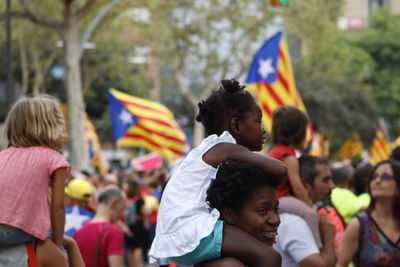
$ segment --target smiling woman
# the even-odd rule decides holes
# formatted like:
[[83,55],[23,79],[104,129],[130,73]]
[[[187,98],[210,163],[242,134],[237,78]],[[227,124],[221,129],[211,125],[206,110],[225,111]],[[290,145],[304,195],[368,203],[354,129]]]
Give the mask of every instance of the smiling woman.
[[371,204],[367,211],[358,214],[356,218],[352,220],[346,229],[345,235],[340,247],[337,267],[347,266],[352,259],[356,266],[400,266],[400,164],[391,160],[386,160],[378,163],[373,169],[368,181],[369,191],[371,195]]
[[[274,243],[277,233],[277,229],[280,222],[278,208],[279,203],[276,190],[276,184],[272,178],[261,169],[245,163],[237,161],[226,161],[219,166],[216,178],[211,184],[207,192],[207,200],[211,208],[215,208],[220,212],[222,221],[228,226],[230,225],[242,230],[248,234],[250,238],[254,238],[265,245],[270,246]],[[246,266],[241,262],[233,258],[223,258],[200,264],[200,266]],[[244,248],[247,245],[243,243]],[[224,228],[229,229],[229,227]]]

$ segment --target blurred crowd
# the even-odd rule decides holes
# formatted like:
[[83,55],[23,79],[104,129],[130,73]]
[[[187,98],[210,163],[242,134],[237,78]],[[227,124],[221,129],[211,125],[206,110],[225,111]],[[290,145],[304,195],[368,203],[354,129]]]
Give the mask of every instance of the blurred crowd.
[[[66,218],[65,235],[75,238],[85,261],[89,263],[93,259],[100,233],[97,231],[97,238],[86,238],[84,225],[96,223],[96,213],[100,203],[99,197],[104,189],[115,187],[126,195],[126,203],[122,209],[116,209],[115,203],[107,202],[109,211],[106,216],[100,218],[99,222],[105,222],[115,224],[118,228],[116,232],[121,232],[124,236],[116,240],[110,235],[106,242],[121,242],[114,245],[126,266],[144,266],[148,263],[147,254],[151,243],[154,237],[157,220],[157,213],[162,193],[168,178],[171,174],[167,166],[163,166],[149,171],[130,168],[121,168],[111,171],[106,177],[96,173],[78,172],[72,173],[69,177],[65,187],[66,199]],[[326,176],[322,176],[321,179],[327,179],[329,183],[324,187],[317,184],[323,182],[318,180],[307,180],[306,177],[302,177],[307,185],[308,192],[315,203],[318,213],[325,215],[329,221],[321,220],[319,226],[322,242],[322,247],[317,247],[318,255],[327,249],[326,244],[333,242],[332,251],[338,255],[341,243],[345,235],[346,227],[356,215],[368,210],[371,200],[369,187],[372,180],[373,165],[365,162],[347,160],[329,163],[323,159],[319,159],[316,164],[325,164],[329,166]],[[288,224],[295,231],[302,236],[297,238],[303,241],[309,247],[309,241],[314,239],[309,230],[300,232],[294,225],[301,225],[302,218],[298,217],[293,219],[294,215],[288,215],[284,213],[281,217],[281,224],[277,241],[274,246],[284,255],[296,261],[296,247],[284,246],[285,231],[283,227]],[[392,152],[392,159],[399,160],[400,146]],[[101,255],[106,261],[107,249],[110,245],[104,244]],[[300,166],[310,164],[300,158]],[[328,221],[335,227],[334,231],[328,227]],[[310,255],[314,255],[315,251],[310,250]],[[117,212],[113,217],[110,211]],[[351,260],[355,259],[356,255],[352,255]],[[308,175],[304,171],[301,175]],[[111,249],[109,253],[116,253]],[[282,266],[291,266],[287,263]],[[307,253],[306,249],[301,253]],[[308,258],[304,255],[302,259]]]

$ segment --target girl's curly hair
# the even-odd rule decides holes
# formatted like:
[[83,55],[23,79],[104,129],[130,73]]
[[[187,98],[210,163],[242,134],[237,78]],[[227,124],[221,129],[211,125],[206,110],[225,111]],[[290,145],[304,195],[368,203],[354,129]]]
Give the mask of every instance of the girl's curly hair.
[[248,91],[244,90],[244,86],[240,85],[238,81],[233,79],[229,80],[222,80],[221,85],[218,90],[214,90],[208,98],[199,102],[198,104],[199,112],[195,119],[203,124],[208,135],[215,134],[219,135],[223,132],[224,122],[234,117],[242,118],[246,112],[248,112],[255,103],[253,96]]

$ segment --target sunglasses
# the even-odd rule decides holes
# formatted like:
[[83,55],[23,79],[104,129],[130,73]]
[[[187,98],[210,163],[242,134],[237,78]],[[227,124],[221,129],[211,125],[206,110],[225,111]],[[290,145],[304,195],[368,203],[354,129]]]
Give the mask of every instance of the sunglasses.
[[385,173],[379,174],[375,173],[372,175],[372,179],[370,180],[375,180],[379,178],[383,181],[387,181],[393,179],[393,176],[387,173]]

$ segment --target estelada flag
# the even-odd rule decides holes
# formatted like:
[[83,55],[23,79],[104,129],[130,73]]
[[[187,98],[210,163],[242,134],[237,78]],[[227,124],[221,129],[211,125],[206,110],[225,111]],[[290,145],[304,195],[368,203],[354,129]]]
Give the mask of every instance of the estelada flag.
[[330,146],[328,137],[324,134],[314,132],[314,134],[312,142],[310,146],[310,150],[308,152],[309,155],[313,155],[314,156],[328,158],[329,156],[329,146]]
[[[306,112],[303,102],[296,88],[288,47],[282,32],[278,32],[264,43],[255,55],[251,64],[246,81],[248,90],[253,90],[256,94],[256,98],[263,112],[263,122],[266,129],[270,134],[272,125],[272,115],[275,108],[286,105],[293,105]],[[307,132],[307,143],[311,142],[313,134],[313,129],[310,121]]]
[[345,142],[341,147],[339,151],[338,158],[341,159],[351,159],[356,156],[361,156],[364,150],[364,146],[358,133],[353,133],[351,137],[345,141]]
[[400,146],[400,137],[397,137],[392,143],[392,147],[393,149],[397,147],[398,146]]
[[103,163],[101,156],[101,148],[98,136],[95,128],[86,112],[84,114],[84,138],[87,145],[89,151],[88,151],[90,162],[90,163],[93,167],[97,167],[100,173],[103,175],[107,174],[107,171]]
[[383,120],[379,120],[377,129],[375,137],[371,145],[369,156],[370,159],[370,163],[374,165],[383,160],[387,160],[390,156],[391,150],[391,143],[389,135],[385,124]]
[[140,98],[112,89],[111,88],[108,92],[108,99],[115,142],[120,146],[143,147],[153,151],[157,151],[170,160],[174,158],[178,158],[182,156],[186,142],[186,138],[184,133],[177,123],[171,111],[166,107],[160,103]]

